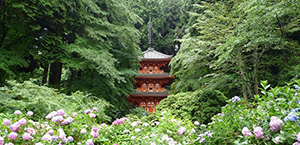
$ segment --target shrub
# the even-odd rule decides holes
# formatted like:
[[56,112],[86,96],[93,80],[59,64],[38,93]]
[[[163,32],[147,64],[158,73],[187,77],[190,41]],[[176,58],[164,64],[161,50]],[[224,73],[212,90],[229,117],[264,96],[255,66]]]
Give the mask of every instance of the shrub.
[[44,86],[40,86],[35,84],[30,81],[26,81],[22,83],[18,83],[15,81],[8,81],[9,86],[1,87],[0,90],[0,112],[5,113],[12,113],[16,110],[19,110],[23,112],[31,111],[35,112],[33,119],[37,120],[41,117],[45,117],[50,111],[54,110],[63,109],[67,110],[71,112],[83,112],[86,108],[90,108],[95,105],[98,109],[97,114],[99,117],[97,118],[99,122],[103,121],[107,121],[111,119],[104,113],[106,107],[110,104],[101,99],[99,99],[93,96],[83,94],[83,93],[78,91],[70,95],[67,95],[60,93],[55,89]]
[[215,90],[198,90],[194,92],[188,92],[180,93],[173,95],[169,95],[167,99],[162,100],[158,106],[157,107],[157,114],[159,115],[162,111],[166,110],[177,117],[184,119],[187,119],[193,121],[198,121],[202,123],[206,123],[210,122],[210,118],[221,111],[221,107],[226,104],[226,98],[222,93]]
[[300,142],[299,112],[299,103],[300,97],[298,93],[299,89],[298,84],[299,86],[300,81],[296,84],[291,83],[283,87],[270,88],[266,81],[261,82],[262,87],[261,91],[263,95],[257,95],[253,98],[253,102],[246,102],[242,99],[235,99],[228,100],[228,104],[222,108],[222,114],[215,115],[212,119],[212,122],[207,125],[203,125],[200,132],[210,131],[214,133],[213,138],[206,138],[206,143],[211,144],[250,144],[292,144],[298,141]]

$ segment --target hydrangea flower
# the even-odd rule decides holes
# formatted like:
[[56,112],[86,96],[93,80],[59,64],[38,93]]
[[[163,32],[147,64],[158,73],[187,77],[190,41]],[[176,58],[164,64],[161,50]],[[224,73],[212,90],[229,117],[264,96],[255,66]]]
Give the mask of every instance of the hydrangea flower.
[[65,115],[65,111],[63,109],[59,109],[58,111],[57,109],[57,115],[60,116],[64,116]]
[[27,114],[28,116],[32,116],[34,113],[32,111],[28,111]]
[[131,140],[133,140],[137,137],[135,136],[133,136],[132,135]]
[[123,123],[124,122],[124,118],[120,118],[122,119],[118,119],[113,122],[114,125],[118,125]]
[[261,127],[257,127],[253,129],[255,130],[254,131],[255,137],[260,138],[264,138],[263,134],[264,135],[263,129]]
[[197,121],[195,121],[194,124],[196,126],[197,126],[201,124]]
[[300,87],[297,85],[295,85],[295,89],[298,90],[300,89]]
[[273,132],[279,132],[277,131],[281,130],[282,126],[281,126],[283,122],[282,120],[275,116],[273,116],[272,115],[271,120],[269,124],[270,128]]
[[92,137],[96,138],[100,135],[99,134],[98,132],[91,131],[91,136],[94,136]]
[[51,135],[46,133],[42,138],[43,141],[51,141],[52,139]]
[[8,136],[9,139],[13,140],[17,138],[18,134],[15,132],[11,132]]
[[81,129],[80,133],[83,134],[85,134],[87,132],[86,129]]
[[73,112],[72,115],[73,118],[77,116],[79,114],[77,112]]
[[280,139],[278,135],[276,138],[275,136],[275,141],[277,145],[280,141]]
[[247,127],[244,127],[242,130],[242,134],[248,137],[252,136],[253,135]]
[[204,143],[205,142],[205,138],[201,138],[203,139],[200,139],[199,143]]
[[23,113],[19,110],[17,110],[13,113],[16,115],[19,115]]
[[235,101],[240,101],[241,100],[240,97],[236,96],[235,95],[232,99],[232,103],[237,102]]
[[27,124],[27,120],[24,118],[21,119],[17,122],[21,125],[26,125]]
[[178,135],[182,135],[185,131],[186,133],[186,129],[184,127],[180,127],[178,130]]
[[63,116],[56,116],[51,119],[55,124],[55,122],[59,122],[63,121]]
[[4,143],[4,137],[1,137],[0,135],[0,145],[3,145]]
[[51,138],[53,139],[51,140],[55,140],[55,141],[59,139],[57,135],[53,135]]
[[69,142],[71,142],[75,139],[71,136],[70,136],[67,138]]
[[300,143],[299,142],[295,142],[295,143],[292,144],[294,145],[300,145]]
[[99,110],[95,107],[94,106],[92,110],[96,112]]
[[89,117],[94,118],[96,118],[96,115],[93,113],[89,113]]
[[11,142],[7,143],[4,145],[15,145]]
[[300,141],[300,131],[296,136],[297,141]]
[[86,145],[94,145],[93,140],[92,139],[88,139],[86,142]]
[[142,131],[140,130],[142,129],[137,128],[133,131],[138,132]]
[[90,114],[88,113],[93,112],[89,109],[88,109],[83,112],[86,114]]
[[56,111],[52,111],[52,112],[48,114],[45,118],[48,119],[50,119],[56,116],[57,114],[57,112]]
[[289,120],[290,121],[292,121],[296,123],[299,118],[297,115],[294,115],[294,112],[290,112],[288,115],[288,117],[287,115],[284,119],[285,122]]
[[2,124],[6,126],[10,124],[12,122],[8,119],[4,119],[2,123]]
[[36,145],[43,145],[43,144],[39,142],[39,143],[34,144]]
[[10,130],[15,132],[18,131],[18,127],[20,127],[20,124],[17,122],[13,123],[15,124],[11,124],[9,128],[10,128]]
[[30,134],[25,132],[22,136],[23,139],[26,140],[30,140],[32,138]]

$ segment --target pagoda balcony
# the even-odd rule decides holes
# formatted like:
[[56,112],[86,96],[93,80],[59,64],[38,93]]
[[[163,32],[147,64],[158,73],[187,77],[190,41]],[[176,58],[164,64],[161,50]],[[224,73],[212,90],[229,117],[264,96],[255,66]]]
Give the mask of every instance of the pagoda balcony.
[[130,94],[131,97],[167,97],[167,96],[169,92],[170,91],[156,92],[139,92],[137,91]]

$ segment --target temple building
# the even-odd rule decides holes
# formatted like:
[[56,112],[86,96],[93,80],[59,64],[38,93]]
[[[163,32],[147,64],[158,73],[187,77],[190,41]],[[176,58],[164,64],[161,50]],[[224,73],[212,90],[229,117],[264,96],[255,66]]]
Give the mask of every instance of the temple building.
[[170,86],[172,82],[174,77],[169,75],[169,73],[165,72],[168,68],[169,63],[172,58],[172,55],[168,55],[155,51],[152,47],[152,23],[150,17],[149,28],[149,33],[148,37],[149,37],[148,43],[149,45],[148,50],[144,51],[140,63],[139,75],[137,75],[135,79],[136,81],[134,85],[137,90],[129,95],[128,101],[133,103],[133,104],[137,105],[141,108],[143,108],[151,113],[156,111],[155,107],[159,104],[160,101],[168,96],[168,92],[165,87]]

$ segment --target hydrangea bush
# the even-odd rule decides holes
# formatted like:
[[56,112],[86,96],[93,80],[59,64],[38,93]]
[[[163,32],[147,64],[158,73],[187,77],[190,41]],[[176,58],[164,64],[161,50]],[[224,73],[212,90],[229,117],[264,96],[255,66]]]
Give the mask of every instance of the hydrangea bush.
[[272,88],[267,83],[267,81],[262,81],[261,95],[256,95],[251,102],[246,102],[240,97],[236,96],[229,100],[227,105],[222,108],[222,113],[217,114],[212,118],[212,122],[205,125],[200,129],[201,132],[210,131],[213,133],[213,137],[208,138],[204,137],[207,144],[233,144],[293,144],[300,144],[300,120],[299,122],[300,96],[298,93],[299,89],[298,85],[300,81],[295,84],[291,83],[283,87],[278,87]]
[[[1,123],[0,128],[0,145],[27,144],[34,144],[38,145],[47,144],[87,144],[85,145],[102,144],[114,145],[121,144],[149,144],[153,145],[158,144],[168,144],[172,145],[179,144],[200,144],[204,139],[197,137],[200,135],[197,131],[199,126],[199,122],[193,123],[187,120],[176,119],[167,112],[163,112],[158,120],[146,121],[135,116],[130,116],[118,119],[112,122],[112,124],[98,123],[96,122],[98,108],[91,108],[93,109],[88,109],[82,112],[68,112],[62,109],[50,112],[45,118],[41,118],[37,121],[30,120],[35,115],[32,111],[24,112],[17,110],[12,114],[5,116],[2,115],[0,119]],[[212,136],[212,132],[208,132],[204,135]]]

